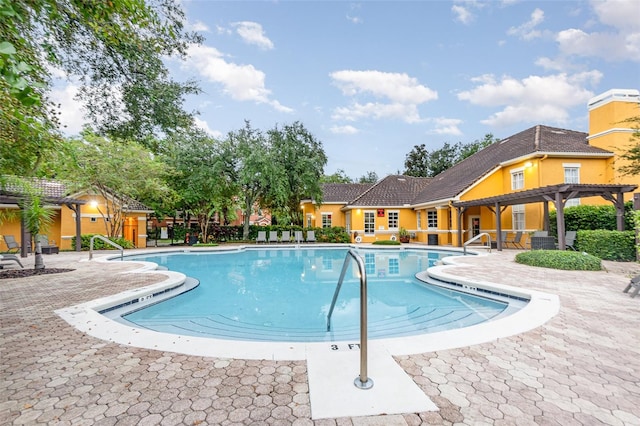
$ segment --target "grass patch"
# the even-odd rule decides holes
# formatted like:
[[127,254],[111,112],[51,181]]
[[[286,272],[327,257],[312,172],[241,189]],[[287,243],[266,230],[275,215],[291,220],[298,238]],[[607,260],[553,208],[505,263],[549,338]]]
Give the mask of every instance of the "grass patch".
[[398,241],[388,240],[377,240],[379,241],[375,241],[371,244],[378,245],[400,245],[402,244]]
[[533,266],[565,270],[582,270],[597,271],[602,270],[602,263],[600,258],[586,253],[569,251],[549,250],[530,250],[532,251],[522,252],[516,255],[515,260],[518,263]]
[[214,243],[197,243],[192,245],[194,246],[192,247],[215,247],[219,245],[220,244]]

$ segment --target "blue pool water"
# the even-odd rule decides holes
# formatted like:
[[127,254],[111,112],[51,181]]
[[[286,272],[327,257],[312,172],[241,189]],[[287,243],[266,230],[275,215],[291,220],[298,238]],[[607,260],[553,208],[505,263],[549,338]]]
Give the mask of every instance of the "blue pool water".
[[[360,283],[355,262],[351,261],[332,316],[332,329],[327,333],[327,315],[348,249],[301,249],[273,249],[220,252],[169,253],[135,258],[156,263],[171,270],[179,271],[200,281],[200,285],[189,292],[126,315],[124,319],[142,327],[162,332],[237,340],[266,341],[293,341],[297,342],[358,340],[359,334],[359,295]],[[489,320],[504,311],[508,303],[432,286],[416,279],[414,275],[453,253],[422,250],[376,250],[364,249],[358,251],[365,263],[368,286],[368,334],[371,339],[413,335],[469,326]]]

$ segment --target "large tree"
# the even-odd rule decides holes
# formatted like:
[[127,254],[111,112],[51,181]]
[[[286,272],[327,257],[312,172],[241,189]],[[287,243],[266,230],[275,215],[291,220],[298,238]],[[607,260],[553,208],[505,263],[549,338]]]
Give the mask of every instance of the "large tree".
[[266,200],[268,206],[280,222],[286,221],[300,225],[304,224],[300,206],[300,201],[304,198],[312,198],[319,206],[322,202],[322,194],[321,179],[324,174],[324,167],[328,161],[321,142],[314,137],[300,122],[280,127],[275,127],[268,132],[269,156],[275,172],[269,176],[269,189]]
[[346,175],[346,172],[342,169],[338,169],[336,172],[330,175],[324,175],[321,179],[321,184],[330,183],[353,183],[353,181],[350,177]]
[[1,173],[37,174],[39,162],[61,144],[55,107],[47,98],[52,86],[52,73],[60,70],[80,85],[79,96],[96,128],[102,133],[136,140],[145,143],[155,140],[151,136],[191,125],[191,115],[183,110],[183,97],[198,90],[193,82],[180,83],[172,80],[163,61],[167,57],[184,55],[189,44],[200,41],[198,37],[184,31],[184,17],[178,3],[171,0],[119,0],[97,1],[53,0],[0,0],[0,92],[2,96],[0,119]]
[[245,128],[230,132],[222,147],[225,176],[230,182],[234,182],[239,187],[243,213],[243,238],[248,240],[249,234],[250,217],[253,210],[266,196],[271,177],[275,175],[275,167],[268,154],[267,141],[261,131],[252,128],[249,121],[245,121]]
[[179,196],[177,207],[184,212],[197,218],[202,238],[206,238],[209,233],[210,222],[221,202],[221,194],[224,190],[224,177],[220,172],[220,158],[217,152],[218,142],[200,130],[194,129],[188,132],[173,135],[164,155],[165,162],[172,167],[175,173],[170,179],[172,187]]
[[123,221],[130,199],[144,202],[149,199],[170,199],[175,196],[166,184],[167,166],[155,158],[145,147],[134,141],[115,139],[107,139],[85,130],[81,137],[70,141],[71,155],[66,161],[66,167],[60,170],[59,177],[73,183],[78,190],[94,191],[102,197],[105,203],[100,211],[105,223],[105,232],[110,237],[120,237],[123,231]]

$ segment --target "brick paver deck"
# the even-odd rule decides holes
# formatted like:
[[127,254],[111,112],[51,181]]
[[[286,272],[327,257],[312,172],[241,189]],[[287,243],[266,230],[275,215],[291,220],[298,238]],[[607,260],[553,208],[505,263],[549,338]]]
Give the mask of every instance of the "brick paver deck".
[[[89,258],[87,254],[65,253],[44,256],[47,267],[73,267],[74,272],[0,281],[0,424],[111,425],[351,425],[487,424],[504,425],[640,425],[640,297],[633,299],[621,292],[632,274],[640,273],[640,264],[606,262],[607,272],[569,272],[521,266],[513,262],[514,249],[487,256],[463,260],[474,267],[460,268],[453,273],[504,284],[526,287],[560,295],[561,312],[545,325],[526,333],[484,344],[452,350],[396,357],[402,367],[437,405],[440,411],[387,416],[342,418],[312,421],[305,362],[241,360],[199,357],[136,348],[102,341],[78,332],[53,312],[57,309],[158,281],[159,275],[117,274],[132,267],[118,262],[106,265],[78,261]],[[33,256],[28,257],[25,267],[33,267]]]

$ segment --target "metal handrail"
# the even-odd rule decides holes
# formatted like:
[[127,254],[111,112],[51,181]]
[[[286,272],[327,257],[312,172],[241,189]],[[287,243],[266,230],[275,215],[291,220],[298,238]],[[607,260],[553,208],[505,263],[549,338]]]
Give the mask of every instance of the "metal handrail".
[[360,279],[360,374],[354,381],[354,385],[360,389],[370,389],[373,385],[373,380],[367,376],[367,306],[367,284],[365,264],[363,260],[354,250],[350,249],[345,258],[339,280],[334,294],[329,312],[327,316],[327,331],[331,330],[331,317],[347,270],[349,265],[349,255],[355,260],[358,266]]
[[479,239],[483,236],[487,236],[488,240],[488,245],[489,253],[491,253],[491,235],[487,233],[481,233],[466,241],[463,245],[463,252],[466,256],[466,247],[471,243]]
[[90,242],[90,255],[89,260],[91,260],[93,256],[93,247],[94,239],[98,238],[99,239],[103,241],[120,250],[121,252],[121,260],[123,260],[123,257],[124,251],[123,247],[119,245],[105,237],[101,235],[95,235],[91,237]]

